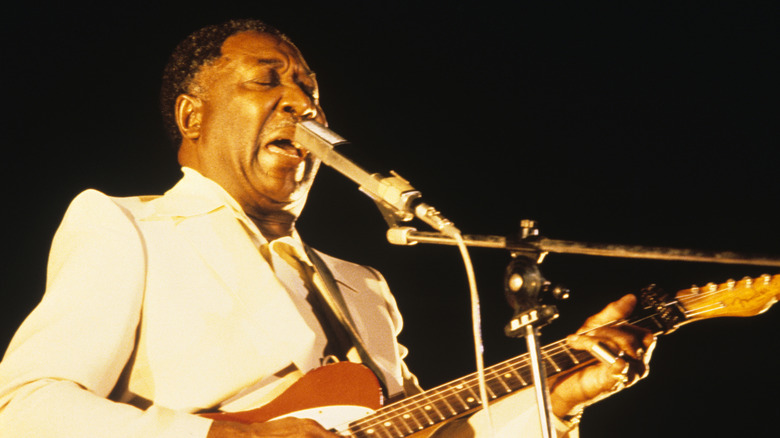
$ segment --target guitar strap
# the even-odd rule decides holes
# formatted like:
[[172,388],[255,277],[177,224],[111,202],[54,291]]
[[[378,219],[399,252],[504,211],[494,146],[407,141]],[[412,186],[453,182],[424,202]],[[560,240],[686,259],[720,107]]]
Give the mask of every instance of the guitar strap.
[[[322,306],[324,311],[330,311],[335,319],[346,333],[357,352],[363,365],[367,366],[377,377],[387,393],[388,387],[384,374],[368,353],[351,317],[345,301],[335,279],[326,264],[316,253],[313,249],[304,244],[304,249],[308,258],[314,266],[315,271],[312,277],[315,291],[327,306]],[[337,330],[340,327],[333,327]]]

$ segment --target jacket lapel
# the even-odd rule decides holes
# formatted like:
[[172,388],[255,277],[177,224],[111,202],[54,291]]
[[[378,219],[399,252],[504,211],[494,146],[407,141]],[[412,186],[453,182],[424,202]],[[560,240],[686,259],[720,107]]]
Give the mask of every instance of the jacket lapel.
[[344,315],[350,327],[346,327],[360,356],[362,363],[370,368],[381,381],[390,398],[403,391],[403,383],[393,377],[401,375],[399,353],[396,349],[396,344],[388,341],[395,339],[396,333],[393,327],[400,327],[401,321],[393,319],[397,312],[389,312],[383,289],[385,283],[374,276],[369,268],[333,258],[306,246],[307,254],[324,281],[327,293],[331,295],[335,304]]
[[276,357],[285,357],[292,362],[302,370],[306,370],[315,359],[311,358],[314,334],[305,323],[286,289],[279,281],[252,241],[250,231],[221,200],[212,198],[201,192],[193,193],[192,188],[180,182],[164,196],[155,200],[154,211],[146,220],[172,220],[174,231],[182,242],[187,242],[203,262],[201,269],[208,271],[236,301],[236,318],[244,318],[257,334],[254,340],[257,350],[265,351],[272,347],[270,362],[275,362]]

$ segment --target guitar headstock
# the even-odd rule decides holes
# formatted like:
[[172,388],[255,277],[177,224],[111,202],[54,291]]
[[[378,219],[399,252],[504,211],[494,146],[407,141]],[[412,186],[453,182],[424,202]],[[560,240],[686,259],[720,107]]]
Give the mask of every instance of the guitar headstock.
[[656,286],[652,285],[642,290],[640,297],[641,308],[638,313],[646,315],[642,320],[657,333],[670,333],[680,326],[693,321],[718,317],[735,316],[743,317],[756,315],[765,311],[780,299],[780,275],[764,275],[756,278],[746,277],[739,281],[730,280],[721,284],[710,283],[701,287],[696,286],[677,292],[673,300]]
[[765,275],[755,278],[746,277],[738,281],[730,280],[721,284],[710,283],[701,287],[695,286],[678,292],[675,297],[685,310],[687,322],[717,317],[744,317],[757,315],[769,309],[780,297],[780,275]]

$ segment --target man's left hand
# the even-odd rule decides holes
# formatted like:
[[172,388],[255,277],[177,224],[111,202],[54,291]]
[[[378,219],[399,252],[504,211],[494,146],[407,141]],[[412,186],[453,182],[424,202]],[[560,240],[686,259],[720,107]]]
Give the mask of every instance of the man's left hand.
[[561,377],[553,382],[550,397],[553,413],[561,419],[580,413],[584,407],[596,402],[631,385],[648,374],[650,358],[655,345],[655,336],[647,330],[621,322],[633,312],[637,299],[632,295],[627,295],[611,303],[596,315],[591,316],[577,332],[567,338],[568,347],[591,352],[601,361]]

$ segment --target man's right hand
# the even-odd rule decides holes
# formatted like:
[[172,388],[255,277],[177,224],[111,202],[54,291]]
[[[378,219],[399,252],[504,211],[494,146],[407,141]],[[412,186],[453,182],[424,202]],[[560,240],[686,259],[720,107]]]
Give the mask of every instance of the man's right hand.
[[336,434],[328,431],[314,420],[288,417],[282,419],[259,423],[248,424],[226,421],[214,421],[206,438],[229,438],[233,437],[246,438],[279,437],[338,438]]

